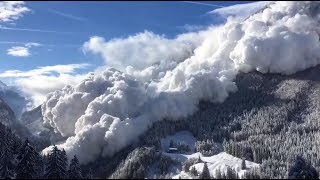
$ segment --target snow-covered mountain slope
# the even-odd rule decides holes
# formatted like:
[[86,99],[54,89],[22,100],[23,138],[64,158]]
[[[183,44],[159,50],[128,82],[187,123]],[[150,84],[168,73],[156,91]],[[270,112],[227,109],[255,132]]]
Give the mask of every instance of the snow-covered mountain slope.
[[[243,177],[244,173],[251,170],[255,168],[259,168],[260,166],[259,164],[245,160],[246,165],[246,169],[241,171],[241,167],[242,159],[233,156],[225,152],[224,152],[219,153],[219,154],[208,157],[204,157],[199,153],[195,153],[191,155],[186,156],[188,159],[193,158],[197,158],[200,156],[200,160],[204,162],[194,164],[194,165],[190,166],[190,171],[194,166],[195,168],[199,174],[202,173],[204,163],[207,163],[208,168],[211,176],[217,178],[217,177],[216,173],[219,168],[219,171],[225,174],[227,173],[227,167],[234,169],[238,174],[239,178]],[[173,179],[179,179],[179,177],[182,179],[195,179],[190,174],[184,171],[181,171],[180,173],[173,176]],[[174,154],[170,154],[170,157],[174,158]]]
[[16,123],[16,119],[14,113],[8,105],[6,104],[4,100],[0,98],[0,122],[5,125],[8,126],[12,126]]
[[18,90],[13,87],[8,86],[2,82],[0,80],[0,96],[9,106],[13,111],[18,120],[21,116],[24,111],[26,111],[28,105],[30,105],[31,101],[21,95],[22,94],[18,92]]
[[[48,131],[41,131],[38,133],[34,133],[32,130],[34,129],[28,127],[16,118],[15,114],[9,105],[0,97],[0,123],[10,128],[16,135],[22,139],[24,139],[28,138],[36,148],[42,149],[50,144],[50,136],[46,132]],[[39,126],[43,123],[37,123],[36,126]]]
[[32,136],[28,129],[19,121],[17,120],[15,115],[13,111],[9,106],[4,100],[0,98],[0,123],[4,124],[4,125],[9,127],[19,136],[23,138]]
[[25,111],[22,115],[21,117],[21,121],[22,123],[27,125],[32,123],[36,121],[41,123],[43,122],[43,118],[41,110],[41,106],[39,106],[29,111]]
[[[260,164],[245,160],[245,169],[241,170],[242,159],[231,155],[225,152],[221,151],[211,156],[205,156],[198,152],[194,152],[195,149],[196,139],[189,131],[179,131],[174,134],[161,139],[161,148],[160,153],[164,156],[171,158],[175,162],[168,166],[169,169],[167,173],[174,179],[180,179],[178,178],[187,179],[192,179],[196,178],[190,173],[190,171],[194,166],[197,171],[199,175],[202,172],[204,164],[206,162],[211,176],[216,178],[217,177],[216,173],[218,169],[220,173],[226,174],[228,167],[232,169],[237,173],[240,178],[243,177],[245,172],[253,170],[255,168],[259,168]],[[190,150],[189,152],[168,152],[170,142],[177,144],[184,144],[189,146]],[[147,177],[152,178],[161,176],[160,170],[160,166],[157,160],[155,163],[148,168]],[[189,172],[185,172],[183,165],[187,161],[189,161],[193,159],[199,159],[201,162],[196,162],[188,168]]]

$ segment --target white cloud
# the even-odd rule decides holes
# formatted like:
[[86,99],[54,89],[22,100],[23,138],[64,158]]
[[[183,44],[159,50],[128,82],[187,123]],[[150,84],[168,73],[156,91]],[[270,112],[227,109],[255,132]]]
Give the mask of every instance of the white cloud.
[[27,57],[31,55],[31,53],[30,53],[28,48],[27,47],[15,46],[7,50],[7,54],[12,56],[21,57]]
[[84,69],[90,66],[89,64],[69,64],[67,65],[59,65],[39,67],[35,69],[27,71],[10,70],[0,73],[0,78],[10,78],[14,80],[14,84],[24,93],[28,96],[32,97],[35,106],[40,104],[44,101],[47,94],[55,90],[63,88],[66,85],[71,85],[76,84],[86,77],[86,74],[75,74],[76,69]]
[[12,56],[21,57],[27,57],[31,55],[30,50],[31,47],[37,47],[42,45],[38,43],[33,43],[33,42],[31,43],[26,43],[23,48],[23,46],[16,46],[12,47],[7,50],[7,54]]
[[212,11],[208,13],[211,14],[217,14],[222,16],[223,17],[234,16],[242,18],[248,17],[249,15],[258,11],[264,7],[272,1],[260,1],[256,2],[243,4],[239,4],[221,8],[215,9]]
[[30,11],[31,10],[23,5],[26,4],[22,1],[4,1],[0,2],[0,22],[10,22],[18,19],[23,16],[23,14]]

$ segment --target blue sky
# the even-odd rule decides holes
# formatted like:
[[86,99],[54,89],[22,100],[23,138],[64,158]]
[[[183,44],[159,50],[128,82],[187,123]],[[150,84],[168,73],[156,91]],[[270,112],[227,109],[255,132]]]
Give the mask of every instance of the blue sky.
[[[0,44],[0,72],[11,69],[23,70],[27,70],[42,66],[59,64],[82,63],[89,63],[94,65],[98,65],[103,62],[97,57],[83,54],[81,50],[82,44],[94,35],[104,37],[106,40],[117,37],[123,37],[146,30],[149,30],[157,34],[164,34],[169,38],[186,31],[183,25],[190,25],[203,26],[217,22],[221,22],[220,18],[215,18],[210,15],[205,14],[219,6],[227,6],[235,4],[240,2],[205,2],[203,3],[219,5],[215,7],[213,6],[182,2],[26,2],[25,6],[32,10],[14,22],[16,24],[6,23],[2,23],[3,26],[14,28],[23,28],[57,32],[42,32],[7,30],[0,29],[1,36],[0,41],[5,42],[19,42],[23,43],[34,42],[42,44],[42,46],[30,48],[31,55],[27,57],[17,57],[8,55],[7,51],[10,47],[24,44]],[[66,14],[78,18],[73,18],[57,14]]]
[[[92,71],[106,63],[101,57],[90,53],[84,53],[82,50],[83,45],[93,36],[103,37],[106,42],[114,38],[126,38],[131,35],[147,30],[156,34],[165,35],[166,38],[173,38],[178,35],[190,31],[196,31],[209,25],[221,23],[225,21],[225,17],[217,14],[207,13],[213,10],[238,4],[248,3],[248,1],[204,2],[183,1],[163,2],[159,1],[149,2],[66,2],[26,2],[12,3],[0,2],[0,80],[10,85],[20,86],[24,88],[29,87],[28,83],[35,85],[35,78],[29,78],[39,76],[60,78],[58,74],[82,74]],[[48,91],[41,89],[46,85],[42,84],[41,86],[31,88],[30,91],[38,91],[48,92],[54,90],[55,88],[50,86]],[[59,79],[59,84],[56,88],[61,88],[65,80]],[[66,65],[62,68],[56,65]],[[41,82],[47,82],[43,78]]]

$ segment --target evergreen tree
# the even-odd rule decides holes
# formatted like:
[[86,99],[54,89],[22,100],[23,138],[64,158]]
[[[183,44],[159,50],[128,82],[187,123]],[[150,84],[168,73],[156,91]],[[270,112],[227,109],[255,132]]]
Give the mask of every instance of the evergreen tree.
[[246,168],[246,164],[245,159],[242,159],[241,168],[241,170],[245,170]]
[[238,179],[238,177],[237,172],[233,169],[229,167],[227,167],[226,175],[226,179]]
[[66,152],[63,148],[61,152],[60,150],[61,154],[62,164],[63,162],[62,166],[65,167],[65,175],[67,172],[68,162],[68,158],[66,154]]
[[21,179],[32,179],[36,177],[36,162],[38,154],[31,145],[30,145],[28,140],[25,140],[25,142],[22,146],[20,150],[20,152],[17,159],[18,159],[18,163],[16,169],[16,178]]
[[197,163],[201,163],[202,161],[200,156],[199,154],[197,161]]
[[201,179],[210,179],[211,178],[209,170],[206,162],[205,161],[203,168],[203,169],[199,177]]
[[45,178],[52,179],[62,179],[66,178],[66,172],[67,166],[66,168],[67,163],[63,152],[58,149],[55,145],[52,149],[51,153],[48,158],[48,160],[46,164],[45,173]]
[[289,169],[289,171],[288,175],[289,179],[317,179],[319,178],[319,174],[318,173],[314,167],[312,167],[310,163],[305,161],[301,156],[297,156],[293,166]]
[[3,148],[1,153],[0,162],[0,178],[5,179],[9,179],[14,178],[14,155],[10,146],[12,142],[11,142],[12,140],[10,136],[9,132],[5,132],[5,138],[3,142]]
[[198,176],[198,173],[196,169],[195,170],[195,166],[193,166],[190,171],[191,175],[194,176]]
[[69,166],[68,175],[70,179],[81,179],[83,178],[81,172],[81,170],[78,159],[77,160],[76,154],[71,161],[70,165]]
[[91,167],[88,171],[86,177],[85,175],[86,179],[93,179],[92,171]]

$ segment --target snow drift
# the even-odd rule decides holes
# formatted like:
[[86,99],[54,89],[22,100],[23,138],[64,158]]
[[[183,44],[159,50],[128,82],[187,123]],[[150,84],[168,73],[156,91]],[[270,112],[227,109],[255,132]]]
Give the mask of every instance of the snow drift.
[[[67,140],[58,146],[65,149],[69,155],[77,154],[81,162],[85,163],[95,160],[99,155],[106,156],[111,156],[134,141],[154,123],[165,118],[173,120],[188,116],[197,110],[197,105],[200,100],[207,100],[215,102],[222,102],[227,98],[229,93],[238,90],[233,80],[239,71],[248,72],[255,70],[264,73],[279,73],[287,75],[320,64],[319,22],[320,2],[277,2],[271,4],[261,11],[243,21],[229,19],[224,26],[210,26],[205,31],[183,34],[171,39],[154,34],[148,31],[131,36],[125,39],[115,39],[107,41],[100,37],[93,37],[83,45],[85,51],[100,55],[105,59],[107,65],[115,66],[118,70],[110,67],[89,76],[79,84],[75,86],[69,86],[49,94],[42,108],[45,124],[54,128],[55,132],[67,138]],[[48,147],[43,152],[47,153],[52,147]]]

